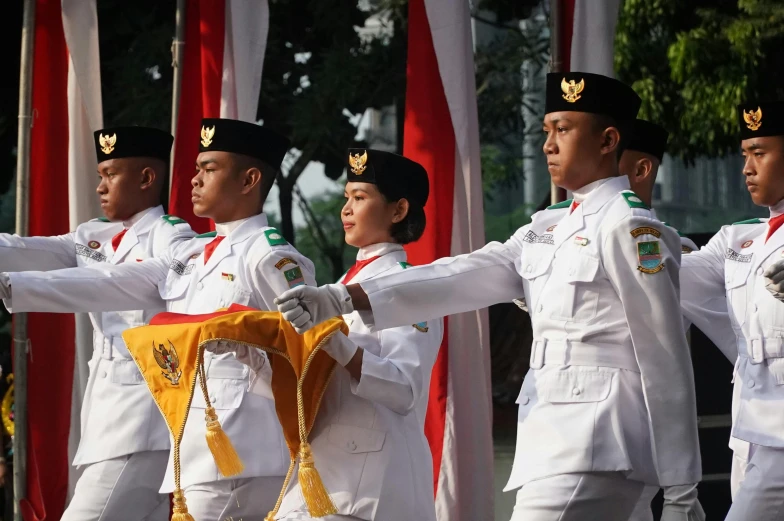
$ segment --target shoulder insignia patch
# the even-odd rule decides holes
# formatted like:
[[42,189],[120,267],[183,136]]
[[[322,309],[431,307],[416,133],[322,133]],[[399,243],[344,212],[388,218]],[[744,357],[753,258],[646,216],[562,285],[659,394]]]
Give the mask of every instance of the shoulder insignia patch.
[[[107,260],[107,256],[95,249],[101,245],[93,247],[91,243],[90,247],[76,243],[75,246],[75,251],[76,255],[84,256],[98,262],[104,262]],[[92,244],[96,241],[91,241]]]
[[411,325],[418,331],[419,331],[423,333],[426,333],[430,330],[427,326],[427,322],[421,322],[419,323]]
[[639,227],[634,229],[630,232],[632,237],[636,238],[642,235],[652,235],[658,238],[661,236],[660,231],[655,228],[651,227]]
[[101,222],[108,223],[111,221],[108,218],[104,217],[98,217],[97,220]]
[[733,223],[732,225],[754,224],[762,224],[762,221],[758,218],[751,218],[753,219],[749,219]]
[[399,262],[400,266],[404,269],[406,269],[412,265],[407,262]]
[[187,222],[185,220],[173,215],[163,215],[162,218],[164,221],[171,225],[181,224]]
[[201,234],[198,235],[194,238],[212,238],[217,236],[217,232],[215,231],[210,231],[212,232],[208,232]]
[[299,286],[304,285],[305,283],[304,277],[300,267],[296,266],[283,272],[289,288],[293,288]]
[[664,265],[660,249],[660,245],[659,241],[647,241],[638,243],[637,242],[638,258],[639,263],[637,269],[642,272],[648,274],[654,274],[664,269]]
[[573,200],[569,199],[552,205],[547,207],[546,209],[549,210],[565,208],[571,206]]
[[283,258],[276,263],[275,266],[276,269],[280,270],[285,266],[289,264],[292,264],[297,265],[296,261],[290,258]]
[[285,238],[281,235],[279,231],[273,228],[265,231],[264,233],[269,245],[271,246],[284,245],[288,244]]
[[642,200],[639,196],[632,191],[625,191],[620,193],[624,198],[627,204],[631,208],[637,208],[650,209]]

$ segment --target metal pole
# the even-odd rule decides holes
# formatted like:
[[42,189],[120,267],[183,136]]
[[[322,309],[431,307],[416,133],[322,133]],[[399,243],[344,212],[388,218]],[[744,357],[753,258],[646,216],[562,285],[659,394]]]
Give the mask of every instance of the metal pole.
[[[563,65],[563,50],[561,44],[562,22],[561,18],[562,4],[562,0],[550,0],[550,37],[551,47],[550,72],[561,72]],[[551,180],[551,204],[555,204],[559,202],[561,198],[561,191]]]
[[[182,76],[182,65],[184,56],[185,34],[185,18],[186,4],[187,0],[177,0],[175,18],[175,35],[172,45],[173,89],[172,106],[171,134],[176,138],[176,133],[179,109],[179,104],[181,96]],[[173,181],[174,157],[174,146],[171,153],[170,166],[169,195],[170,197]]]
[[[29,235],[28,197],[29,183],[32,117],[32,88],[33,54],[35,30],[35,0],[25,0],[24,4],[21,49],[19,95],[16,196],[16,233],[21,236]],[[28,417],[27,402],[27,355],[28,351],[27,318],[26,314],[15,314],[13,324],[14,370],[14,427],[13,450],[14,517],[15,521],[23,521],[19,500],[26,498]]]

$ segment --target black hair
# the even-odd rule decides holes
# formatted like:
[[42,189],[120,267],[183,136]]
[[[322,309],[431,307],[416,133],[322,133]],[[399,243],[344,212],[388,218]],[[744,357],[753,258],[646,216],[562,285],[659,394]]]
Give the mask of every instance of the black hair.
[[278,169],[272,166],[268,163],[260,159],[246,155],[233,153],[234,158],[234,166],[241,171],[246,171],[251,168],[257,168],[261,173],[261,179],[259,185],[260,189],[261,203],[263,204],[269,194],[278,174]]
[[404,245],[416,241],[423,235],[426,225],[426,215],[422,206],[407,199],[409,203],[407,215],[398,223],[393,223],[390,229],[390,234],[392,238],[396,243]]
[[622,121],[608,115],[602,114],[592,114],[597,130],[602,131],[610,127],[614,127],[618,130],[620,137],[619,142],[616,148],[616,159],[619,161],[630,139],[630,133],[632,129],[631,122]]

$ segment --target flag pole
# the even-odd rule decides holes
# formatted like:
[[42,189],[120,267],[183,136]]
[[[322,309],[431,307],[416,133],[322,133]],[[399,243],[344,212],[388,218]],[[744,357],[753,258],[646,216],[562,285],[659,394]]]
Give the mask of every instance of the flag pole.
[[[550,72],[562,72],[563,64],[563,50],[561,45],[562,25],[562,0],[550,0],[550,47],[551,51],[550,68]],[[565,198],[563,190],[558,187],[551,181],[551,204],[556,204]]]
[[[28,207],[32,116],[32,90],[33,56],[35,29],[35,0],[24,0],[20,69],[16,187],[16,233],[21,236],[27,236],[29,232],[29,214]],[[28,351],[27,314],[15,314],[13,319],[14,395],[13,477],[14,495],[14,521],[23,521],[19,502],[26,497],[28,420],[27,399],[27,355]]]
[[[178,117],[182,86],[182,67],[184,56],[185,34],[185,18],[186,4],[187,0],[177,0],[175,18],[175,35],[172,45],[173,86],[172,107],[171,132],[176,140],[176,134]],[[174,147],[172,147],[170,162],[169,197],[170,199],[173,182],[174,154]]]

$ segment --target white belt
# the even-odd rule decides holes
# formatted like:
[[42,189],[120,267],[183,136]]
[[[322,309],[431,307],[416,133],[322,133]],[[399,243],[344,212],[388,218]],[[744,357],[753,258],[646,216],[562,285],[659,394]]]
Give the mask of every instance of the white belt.
[[107,336],[100,332],[94,330],[93,335],[93,343],[94,349],[100,353],[101,358],[107,360],[111,360],[116,357],[128,358],[125,355],[126,350],[124,341],[121,336]]
[[740,337],[738,341],[738,356],[742,358],[748,358],[752,364],[759,364],[770,358],[784,358],[784,353],[782,349],[782,338],[771,338],[759,337],[748,340],[744,337]]
[[539,338],[533,341],[531,350],[530,367],[534,369],[540,369],[546,364],[601,367],[610,367],[629,370],[640,373],[633,347],[624,345],[576,342],[567,340],[552,340]]

